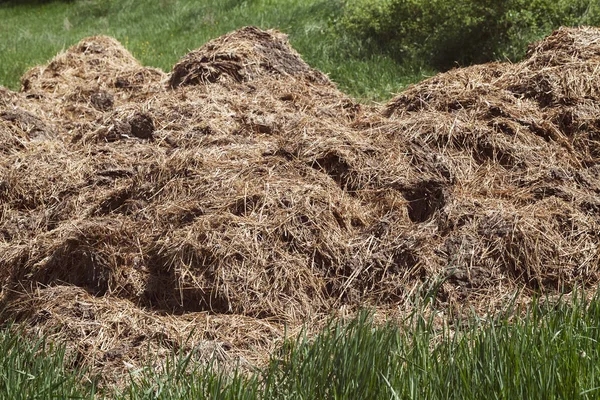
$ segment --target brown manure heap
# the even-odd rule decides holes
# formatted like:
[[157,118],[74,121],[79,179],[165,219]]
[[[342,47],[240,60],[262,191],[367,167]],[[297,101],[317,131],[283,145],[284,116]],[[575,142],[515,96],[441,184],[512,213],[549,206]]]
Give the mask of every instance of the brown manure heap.
[[174,349],[197,348],[208,358],[257,362],[288,332],[308,321],[317,323],[332,314],[373,306],[386,315],[400,311],[423,283],[442,282],[436,300],[452,314],[465,305],[484,311],[520,292],[525,296],[569,290],[577,285],[596,286],[600,276],[600,28],[561,29],[530,48],[526,60],[516,64],[487,64],[446,72],[411,87],[380,108],[362,105],[336,89],[326,76],[306,65],[280,32],[244,28],[210,42],[184,57],[169,74],[140,65],[116,40],[104,36],[88,38],[23,76],[21,92],[0,89],[0,276],[5,317],[27,322],[30,329],[68,340],[73,352],[112,383],[144,361],[149,348],[159,355]]

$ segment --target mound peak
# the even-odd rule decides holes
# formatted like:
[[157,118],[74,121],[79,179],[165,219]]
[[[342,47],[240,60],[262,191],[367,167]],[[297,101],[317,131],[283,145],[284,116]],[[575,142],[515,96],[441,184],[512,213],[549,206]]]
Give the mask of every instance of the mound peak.
[[273,77],[277,76],[292,77],[303,77],[311,81],[326,84],[330,83],[326,76],[319,71],[313,69],[306,64],[295,50],[291,48],[286,35],[274,30],[263,31],[255,27],[246,27],[211,41],[199,49],[189,53],[174,66],[169,82],[170,86],[174,88],[183,85],[192,85],[202,83],[225,82],[229,81],[238,82],[245,82],[262,77]]

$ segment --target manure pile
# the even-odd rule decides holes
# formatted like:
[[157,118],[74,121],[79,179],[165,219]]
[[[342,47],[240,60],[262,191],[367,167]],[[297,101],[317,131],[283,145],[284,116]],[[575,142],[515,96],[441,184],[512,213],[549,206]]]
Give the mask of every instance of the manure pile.
[[339,91],[325,75],[306,65],[280,32],[244,28],[210,42],[185,56],[169,74],[142,66],[115,39],[102,36],[88,38],[23,76],[20,93],[0,88],[0,276],[5,316],[26,322],[30,329],[66,339],[79,358],[110,382],[141,363],[149,348],[157,353],[154,362],[171,349],[194,347],[207,358],[259,360],[283,337],[285,328],[366,306],[389,312],[400,309],[424,282],[442,282],[437,298],[449,311],[465,304],[484,311],[521,290],[523,294],[568,290],[577,285],[596,286],[600,276],[600,28],[561,29],[530,48],[526,59],[518,64],[497,63],[452,70],[413,86],[381,107],[362,105]]

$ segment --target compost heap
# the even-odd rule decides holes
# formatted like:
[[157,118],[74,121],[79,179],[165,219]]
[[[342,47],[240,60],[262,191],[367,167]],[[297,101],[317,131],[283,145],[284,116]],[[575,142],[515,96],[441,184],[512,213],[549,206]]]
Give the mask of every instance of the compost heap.
[[102,36],[88,38],[23,76],[21,92],[0,91],[0,276],[5,317],[25,321],[31,330],[67,340],[80,359],[110,381],[141,364],[149,349],[155,352],[154,360],[174,349],[195,348],[207,358],[259,360],[289,331],[307,321],[320,321],[336,312],[372,306],[384,313],[399,309],[425,284],[439,282],[439,307],[484,310],[515,295],[568,290],[579,284],[594,286],[600,276],[600,28],[561,29],[529,49],[526,59],[518,64],[498,63],[453,70],[412,86],[382,107],[362,105],[339,91],[325,75],[308,66],[279,32],[244,28],[210,42],[185,56],[169,74],[142,66],[114,39]]

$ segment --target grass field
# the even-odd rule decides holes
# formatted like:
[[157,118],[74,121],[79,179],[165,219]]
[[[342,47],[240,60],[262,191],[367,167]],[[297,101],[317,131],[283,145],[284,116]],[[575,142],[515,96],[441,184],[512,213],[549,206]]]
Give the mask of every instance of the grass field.
[[381,100],[386,99],[410,83],[420,80],[429,72],[416,67],[400,66],[389,57],[372,51],[355,39],[351,39],[336,31],[333,26],[342,13],[342,0],[256,0],[252,1],[230,0],[161,0],[151,3],[138,0],[84,0],[74,2],[54,1],[44,4],[16,2],[0,5],[0,84],[17,90],[19,86],[19,78],[29,67],[46,62],[58,52],[87,36],[105,34],[116,37],[144,64],[168,71],[180,57],[211,39],[245,25],[254,25],[264,28],[276,28],[288,34],[293,47],[300,52],[310,65],[328,74],[345,91],[357,97]]
[[[523,318],[514,318],[510,308],[505,315],[489,320],[473,319],[461,326],[441,327],[415,314],[407,322],[408,330],[395,325],[375,326],[367,313],[347,323],[333,323],[312,341],[299,337],[286,343],[265,368],[244,374],[219,374],[213,366],[194,366],[193,355],[173,356],[162,373],[157,373],[148,368],[132,372],[132,384],[122,390],[106,395],[111,398],[130,399],[185,399],[196,398],[229,399],[595,399],[600,395],[600,346],[600,303],[598,297],[589,302],[578,298],[549,305],[534,304]],[[0,335],[0,350],[4,356],[0,362],[0,398],[92,398],[96,394],[92,384],[82,379],[82,371],[66,368],[63,349],[50,349],[45,341],[23,342],[15,331],[6,328]]]

